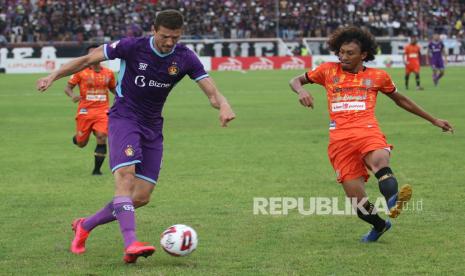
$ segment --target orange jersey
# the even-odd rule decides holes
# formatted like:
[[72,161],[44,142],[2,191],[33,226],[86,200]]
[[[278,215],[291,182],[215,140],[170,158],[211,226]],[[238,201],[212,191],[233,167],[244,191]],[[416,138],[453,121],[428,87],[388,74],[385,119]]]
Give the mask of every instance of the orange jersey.
[[109,106],[109,95],[108,90],[116,87],[116,81],[113,72],[109,69],[101,66],[101,70],[97,72],[90,68],[87,68],[73,75],[67,83],[74,85],[79,85],[81,99],[78,106],[78,112],[91,112],[91,110],[98,110],[99,112],[103,110],[108,110]]
[[319,84],[325,87],[327,94],[328,107],[330,118],[330,141],[348,138],[349,136],[358,135],[360,131],[368,132],[379,130],[378,123],[375,117],[375,112],[376,100],[378,91],[388,94],[396,91],[396,88],[389,75],[383,70],[372,68],[366,68],[356,74],[353,74],[342,70],[340,63],[336,62],[328,62],[322,64],[314,70],[306,73],[306,77],[310,82]]
[[404,49],[404,57],[406,58],[407,64],[413,63],[417,63],[420,64],[420,48],[417,44],[413,45],[414,44],[408,44]]

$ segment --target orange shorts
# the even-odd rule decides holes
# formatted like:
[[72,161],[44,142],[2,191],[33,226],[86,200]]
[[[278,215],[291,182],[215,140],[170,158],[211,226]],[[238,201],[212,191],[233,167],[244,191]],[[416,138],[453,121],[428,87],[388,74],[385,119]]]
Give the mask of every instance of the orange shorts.
[[107,135],[108,133],[108,116],[105,114],[92,115],[88,114],[80,114],[76,116],[76,138],[77,142],[84,142],[88,140],[91,132],[98,132],[103,133]]
[[420,70],[420,65],[417,63],[410,63],[406,65],[405,69],[406,74],[409,74],[413,72],[413,73],[417,73],[418,74]]
[[385,136],[380,131],[370,132],[363,135],[359,135],[345,139],[333,141],[332,140],[328,146],[328,155],[331,163],[336,173],[338,183],[342,183],[345,181],[361,177],[365,177],[365,182],[368,180],[369,176],[365,163],[363,159],[366,154],[377,149],[385,149],[389,151],[392,149],[392,145],[387,144]]

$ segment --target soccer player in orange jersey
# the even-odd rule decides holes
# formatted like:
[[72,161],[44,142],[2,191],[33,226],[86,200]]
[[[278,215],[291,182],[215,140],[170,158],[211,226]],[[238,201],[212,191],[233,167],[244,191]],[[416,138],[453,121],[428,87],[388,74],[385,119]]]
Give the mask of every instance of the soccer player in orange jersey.
[[[64,92],[71,98],[74,103],[79,102],[76,118],[76,134],[73,138],[73,143],[82,148],[87,145],[91,131],[95,135],[97,142],[94,155],[95,162],[94,163],[93,175],[101,175],[101,167],[104,161],[106,154],[106,142],[108,130],[108,118],[107,114],[109,107],[109,89],[114,95],[115,91],[116,83],[113,72],[109,69],[104,67],[97,63],[73,75],[68,82]],[[89,53],[99,46],[93,44],[86,49]],[[78,84],[81,95],[74,94],[73,89]]]
[[362,237],[362,242],[374,242],[386,231],[391,227],[391,222],[380,217],[374,209],[374,205],[367,200],[367,195],[365,191],[365,183],[369,176],[367,168],[377,177],[380,190],[386,200],[390,212],[389,216],[393,218],[398,216],[404,203],[410,199],[412,192],[411,185],[404,185],[398,191],[398,183],[389,165],[391,146],[386,140],[378,125],[375,115],[376,98],[379,91],[387,96],[399,106],[406,110],[423,118],[444,131],[453,131],[452,127],[447,121],[435,118],[405,96],[398,92],[389,75],[383,70],[365,67],[362,62],[373,60],[376,52],[377,45],[373,36],[368,32],[355,27],[347,27],[336,30],[330,37],[328,43],[329,47],[339,58],[339,62],[330,62],[322,64],[314,70],[293,78],[290,82],[291,89],[298,94],[300,103],[306,107],[314,108],[314,100],[310,93],[303,88],[304,84],[315,83],[324,86],[327,92],[327,102],[330,118],[330,130],[328,152],[329,158],[336,172],[338,182],[341,183],[346,195],[354,201],[359,218],[373,225],[373,229],[369,233]]
[[416,90],[423,90],[420,84],[420,63],[421,51],[420,47],[417,43],[417,38],[412,35],[410,43],[405,46],[404,51],[403,59],[405,66],[405,86],[408,91],[409,84],[409,77],[412,72],[415,74],[416,86]]

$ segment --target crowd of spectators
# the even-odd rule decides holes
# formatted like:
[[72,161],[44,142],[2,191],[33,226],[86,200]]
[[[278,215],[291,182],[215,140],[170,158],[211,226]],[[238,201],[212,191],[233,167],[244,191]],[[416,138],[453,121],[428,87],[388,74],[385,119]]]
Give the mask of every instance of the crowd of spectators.
[[151,27],[157,11],[169,8],[179,9],[186,17],[185,35],[189,38],[227,38],[280,37],[287,40],[294,40],[303,37],[325,37],[340,25],[364,26],[377,36],[402,36],[417,35],[423,38],[430,37],[433,32],[439,32],[450,37],[464,38],[465,0],[304,0],[172,0],[1,0],[0,5],[0,45],[9,43],[63,41],[113,40],[125,36],[138,36],[151,31]]

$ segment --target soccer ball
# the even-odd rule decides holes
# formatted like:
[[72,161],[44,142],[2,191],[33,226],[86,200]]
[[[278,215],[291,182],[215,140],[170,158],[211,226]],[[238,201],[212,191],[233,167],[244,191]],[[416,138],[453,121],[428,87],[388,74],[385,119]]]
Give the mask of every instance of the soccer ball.
[[172,226],[167,229],[162,233],[160,242],[163,249],[169,254],[173,256],[185,256],[189,254],[195,250],[197,246],[198,242],[197,235],[196,231],[192,228],[186,225],[181,224],[177,224]]

